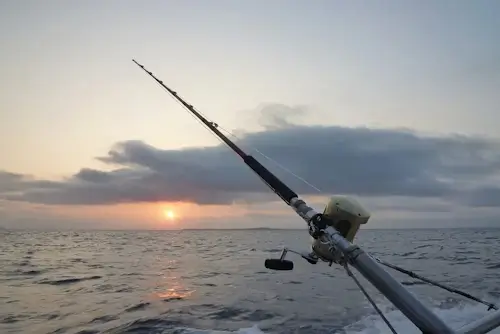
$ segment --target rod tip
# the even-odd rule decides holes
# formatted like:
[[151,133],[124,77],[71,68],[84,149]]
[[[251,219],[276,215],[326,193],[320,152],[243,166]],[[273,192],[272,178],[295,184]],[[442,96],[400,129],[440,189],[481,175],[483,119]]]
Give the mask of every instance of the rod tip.
[[144,66],[139,63],[134,59],[131,60],[137,65],[143,68],[143,67]]

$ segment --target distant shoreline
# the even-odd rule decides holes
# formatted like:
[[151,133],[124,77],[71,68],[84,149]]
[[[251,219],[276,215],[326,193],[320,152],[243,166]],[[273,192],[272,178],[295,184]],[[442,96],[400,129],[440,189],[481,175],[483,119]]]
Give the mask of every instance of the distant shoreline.
[[254,228],[188,228],[178,229],[181,231],[194,231],[201,230],[199,231],[208,230],[304,230],[300,228],[280,228],[260,227],[256,227]]

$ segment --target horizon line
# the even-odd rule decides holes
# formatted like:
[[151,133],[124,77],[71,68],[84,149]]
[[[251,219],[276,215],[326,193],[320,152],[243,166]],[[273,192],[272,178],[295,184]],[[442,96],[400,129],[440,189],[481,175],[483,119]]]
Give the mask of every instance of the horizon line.
[[[240,228],[190,228],[168,229],[122,229],[96,228],[88,229],[80,228],[82,229],[75,228],[71,229],[57,228],[9,228],[0,226],[0,231],[9,232],[23,231],[46,232],[90,232],[94,231],[111,232],[171,232],[194,231],[307,231],[307,227],[301,228],[290,228],[268,227]],[[464,227],[396,227],[364,228],[360,229],[360,231],[389,230],[436,230],[473,229],[500,229],[500,226],[497,227],[493,226],[468,226]]]

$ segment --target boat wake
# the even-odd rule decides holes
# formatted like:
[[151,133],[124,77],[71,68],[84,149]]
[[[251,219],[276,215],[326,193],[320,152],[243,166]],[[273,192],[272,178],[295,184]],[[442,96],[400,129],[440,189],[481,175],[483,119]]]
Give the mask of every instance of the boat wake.
[[[465,325],[481,318],[491,313],[492,311],[487,312],[487,307],[481,304],[466,302],[465,301],[450,307],[436,307],[432,309],[436,314],[454,329],[457,329]],[[343,334],[392,334],[387,326],[377,314],[371,314],[352,324],[345,327]],[[381,305],[381,309],[398,333],[413,334],[421,334],[421,331],[398,310],[395,310],[393,306]],[[489,332],[492,334],[500,334],[500,330],[498,328]],[[495,303],[500,301],[497,299]]]
[[[453,328],[457,329],[488,314],[485,306],[480,304],[475,304],[464,302],[452,307],[442,308],[432,308],[436,314]],[[388,327],[377,314],[371,314],[364,317],[360,320],[347,326],[342,330],[330,333],[347,334],[392,334]],[[394,307],[389,305],[381,305],[381,309],[398,333],[413,334],[421,334],[421,331],[398,310],[394,309]],[[178,328],[172,332],[166,332],[165,334],[175,333],[176,334],[270,334],[281,333],[281,330],[261,330],[258,323],[249,328],[242,328],[236,331],[203,330],[188,328]],[[496,334],[500,334],[500,329],[495,329],[489,333]],[[296,333],[308,333],[307,329]],[[287,328],[286,332],[290,332]],[[500,302],[500,299],[495,301]]]

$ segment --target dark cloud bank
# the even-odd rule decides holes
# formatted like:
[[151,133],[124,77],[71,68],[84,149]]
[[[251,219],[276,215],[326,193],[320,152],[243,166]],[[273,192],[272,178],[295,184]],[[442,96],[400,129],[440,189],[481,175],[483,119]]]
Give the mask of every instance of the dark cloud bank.
[[[406,196],[422,198],[440,198],[456,204],[480,207],[494,207],[500,205],[500,148],[499,143],[485,139],[461,136],[431,137],[404,130],[379,130],[364,128],[347,128],[332,126],[299,126],[284,122],[274,122],[276,126],[268,127],[263,131],[244,135],[239,143],[251,153],[251,147],[256,148],[328,193],[354,194],[360,196]],[[257,177],[225,146],[177,150],[164,150],[153,147],[141,141],[126,141],[115,144],[107,155],[96,159],[116,167],[110,172],[85,168],[67,179],[60,181],[41,180],[13,173],[0,172],[0,199],[36,203],[66,205],[94,205],[134,202],[187,201],[205,204],[225,204],[240,200],[253,201],[267,201],[274,198]],[[256,152],[255,157],[275,171],[298,192],[303,195],[315,193],[313,189],[282,171]]]

